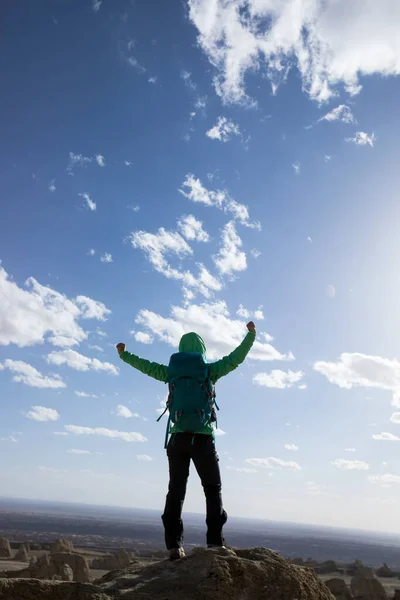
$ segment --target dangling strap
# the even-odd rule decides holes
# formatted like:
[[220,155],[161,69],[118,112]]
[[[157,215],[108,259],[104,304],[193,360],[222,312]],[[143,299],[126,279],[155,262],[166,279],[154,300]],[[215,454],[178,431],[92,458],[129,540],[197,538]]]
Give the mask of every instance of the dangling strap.
[[167,449],[168,443],[169,428],[170,428],[171,417],[170,414],[168,420],[167,424],[165,438],[164,449]]
[[168,403],[165,409],[162,413],[157,420],[157,422],[159,422],[161,418],[162,418],[169,408]]

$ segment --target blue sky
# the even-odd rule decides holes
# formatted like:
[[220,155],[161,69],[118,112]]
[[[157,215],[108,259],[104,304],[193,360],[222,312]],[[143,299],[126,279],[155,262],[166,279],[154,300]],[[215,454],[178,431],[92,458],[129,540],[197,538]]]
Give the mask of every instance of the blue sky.
[[[205,338],[211,360],[229,353],[243,338],[249,318],[256,320],[257,343],[245,364],[218,384],[219,422],[218,442],[227,511],[234,515],[392,531],[400,499],[400,400],[398,192],[397,143],[399,133],[400,56],[395,41],[400,19],[400,8],[394,0],[357,0],[351,11],[345,1],[256,0],[161,2],[51,0],[3,8],[3,29],[0,168],[1,217],[0,222],[0,486],[4,495],[162,509],[167,482],[167,464],[163,448],[164,423],[156,423],[167,389],[119,361],[114,345],[121,340],[137,355],[166,364],[182,333],[195,330]],[[192,476],[185,509],[202,512],[204,503],[199,482]]]

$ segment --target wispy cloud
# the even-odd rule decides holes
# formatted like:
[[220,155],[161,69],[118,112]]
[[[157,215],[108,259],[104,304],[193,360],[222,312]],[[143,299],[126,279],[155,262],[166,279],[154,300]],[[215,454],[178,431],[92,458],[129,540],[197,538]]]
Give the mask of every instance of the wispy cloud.
[[257,249],[253,248],[251,251],[251,255],[256,259],[260,257],[261,256],[261,252]]
[[95,254],[95,249],[92,248],[86,253],[90,256],[94,256]]
[[1,436],[0,441],[8,441],[13,443],[17,443],[18,441],[18,440],[15,436],[11,435],[10,436],[2,437]]
[[337,459],[332,461],[331,460],[331,464],[339,469],[344,470],[368,470],[369,466],[366,462],[358,460]]
[[356,448],[348,447],[350,448],[345,448],[344,451],[347,452],[356,452]]
[[[264,320],[264,315],[262,310],[262,306],[260,306],[257,310],[253,311],[247,309],[241,304],[240,304],[238,309],[236,312],[237,315],[246,319],[254,318],[258,320]],[[272,341],[273,337],[269,336],[267,341]]]
[[243,225],[257,229],[261,229],[260,223],[256,222],[251,222],[247,206],[239,203],[230,197],[226,190],[209,190],[203,186],[200,180],[195,178],[192,174],[188,174],[185,179],[180,190],[179,190],[182,195],[193,202],[203,204],[207,206],[213,206],[226,213],[231,214],[236,221]]
[[26,418],[37,421],[42,422],[55,421],[59,420],[60,416],[57,410],[37,405],[38,406],[32,406],[30,411],[23,413]]
[[183,68],[180,75],[186,86],[193,91],[195,91],[197,87],[195,83],[192,80],[192,74],[188,71],[184,69]]
[[50,388],[52,389],[65,388],[66,384],[62,380],[60,376],[52,374],[51,376],[46,376],[41,373],[35,368],[26,362],[6,359],[2,365],[0,362],[0,370],[7,369],[11,371],[14,374],[12,378],[14,382],[22,383],[31,387],[42,388]]
[[92,0],[92,7],[94,12],[97,13],[99,10],[102,4],[102,0]]
[[48,189],[50,192],[54,192],[56,191],[55,180],[56,179],[54,179],[50,181],[48,185]]
[[97,164],[101,167],[105,167],[105,161],[104,156],[103,156],[99,154],[95,156],[95,157]]
[[[170,316],[166,317],[146,309],[140,310],[135,321],[149,330],[159,340],[167,343],[176,348],[182,335],[191,331],[195,331],[202,336],[207,345],[208,357],[212,359],[229,354],[243,339],[245,331],[242,320],[230,318],[228,307],[224,301],[218,301],[199,304],[191,304],[184,307],[172,306]],[[249,354],[250,358],[258,360],[290,360],[294,358],[291,352],[283,354],[268,342],[262,341],[263,337],[259,334]],[[223,331],[224,335],[219,334]],[[271,339],[269,335],[267,339]]]
[[286,450],[291,451],[297,451],[300,449],[294,444],[285,444],[284,447]]
[[130,56],[126,58],[126,59],[129,65],[133,68],[140,74],[142,74],[146,72],[146,70],[140,62],[134,56]]
[[368,481],[372,483],[389,484],[396,483],[400,483],[400,476],[388,473],[386,474],[375,476],[370,476],[368,477]]
[[324,120],[331,122],[338,120],[348,124],[354,124],[357,122],[349,106],[343,104],[338,106],[332,110],[319,119],[319,123]]
[[226,467],[228,470],[240,473],[244,473],[248,474],[253,473],[257,473],[257,470],[253,468],[241,467],[235,467],[231,465],[227,465]]
[[73,350],[69,349],[62,351],[52,351],[47,357],[47,361],[51,364],[59,366],[65,364],[71,368],[80,371],[87,371],[91,370],[98,371],[103,371],[110,374],[118,375],[119,369],[109,362],[102,362],[95,358],[89,358]]
[[283,389],[291,388],[292,387],[301,380],[304,375],[305,374],[301,371],[294,372],[290,370],[286,372],[281,370],[273,370],[269,373],[259,373],[253,376],[253,383],[257,385],[270,388]]
[[131,332],[130,332],[134,337],[136,341],[144,344],[148,344],[149,345],[153,343],[154,339],[149,333],[141,331],[133,331]]
[[231,120],[224,117],[218,117],[217,123],[210,129],[206,133],[207,137],[211,139],[218,140],[225,143],[231,140],[233,136],[237,136],[241,137],[240,127]]
[[66,451],[68,454],[77,455],[90,455],[91,453],[91,452],[87,450],[71,448]]
[[91,211],[95,211],[97,207],[96,204],[96,202],[91,199],[88,193],[79,193],[78,195],[84,199],[86,203],[86,205]]
[[127,432],[115,430],[99,427],[85,427],[73,425],[66,425],[65,427],[66,431],[72,434],[77,435],[91,435],[107,437],[113,439],[119,439],[128,442],[144,442],[148,439],[140,433],[136,432]]
[[178,221],[178,228],[183,236],[188,240],[192,241],[193,240],[201,242],[208,242],[210,239],[209,235],[203,228],[203,222],[198,220],[192,215],[183,215]]
[[370,135],[364,132],[356,132],[355,136],[354,137],[346,138],[346,142],[350,142],[355,144],[358,145],[369,145],[373,147],[376,140],[376,137],[374,133]]
[[373,434],[372,437],[374,440],[385,441],[400,441],[400,437],[391,433],[387,432],[382,432],[378,434]]
[[95,394],[85,393],[87,392],[75,390],[75,392],[74,392],[77,397],[88,398],[97,398],[99,397]]
[[121,404],[117,406],[116,411],[116,415],[123,418],[139,418],[140,415],[138,413],[134,413],[127,407]]
[[155,85],[157,83],[158,77],[156,76],[152,76],[154,77],[149,77],[148,80],[149,83]]
[[143,454],[142,455],[138,455],[136,456],[137,460],[144,462],[151,462],[155,460],[151,457],[151,456]]
[[109,253],[105,253],[100,257],[100,261],[104,263],[112,263],[113,261],[112,255]]
[[292,164],[292,168],[293,168],[296,175],[299,175],[301,170],[301,166],[299,162],[296,162]]
[[297,463],[293,461],[285,461],[281,459],[273,457],[269,457],[267,458],[252,458],[246,459],[245,463],[246,462],[256,467],[261,467],[269,469],[285,469],[297,471],[301,470],[301,466]]
[[243,271],[247,269],[247,261],[245,252],[241,251],[242,241],[236,231],[235,223],[232,221],[227,223],[222,231],[222,245],[217,255],[213,256],[213,260],[217,268],[221,275],[232,275],[234,271]]

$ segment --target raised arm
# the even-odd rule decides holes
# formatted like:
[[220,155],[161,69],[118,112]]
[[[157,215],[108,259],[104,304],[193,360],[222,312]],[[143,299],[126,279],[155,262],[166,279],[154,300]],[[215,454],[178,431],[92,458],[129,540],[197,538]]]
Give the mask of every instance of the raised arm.
[[155,379],[163,382],[167,382],[167,366],[155,362],[151,362],[145,359],[143,359],[134,354],[130,353],[125,350],[125,343],[119,343],[116,347],[120,357],[123,361],[145,374]]
[[232,352],[230,354],[215,362],[210,364],[210,378],[214,384],[217,380],[226,375],[235,369],[244,361],[252,346],[255,340],[256,334],[255,325],[252,321],[247,324],[248,333],[240,345]]

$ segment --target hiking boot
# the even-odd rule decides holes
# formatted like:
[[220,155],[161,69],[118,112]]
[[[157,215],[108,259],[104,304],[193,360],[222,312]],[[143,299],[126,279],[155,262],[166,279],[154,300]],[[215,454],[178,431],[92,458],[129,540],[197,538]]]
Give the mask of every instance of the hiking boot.
[[185,552],[183,547],[178,547],[180,548],[176,548],[169,550],[169,559],[172,561],[180,559],[186,557]]
[[208,544],[207,547],[209,549],[215,548],[219,548],[226,549],[226,546],[224,545],[218,545],[212,544]]

